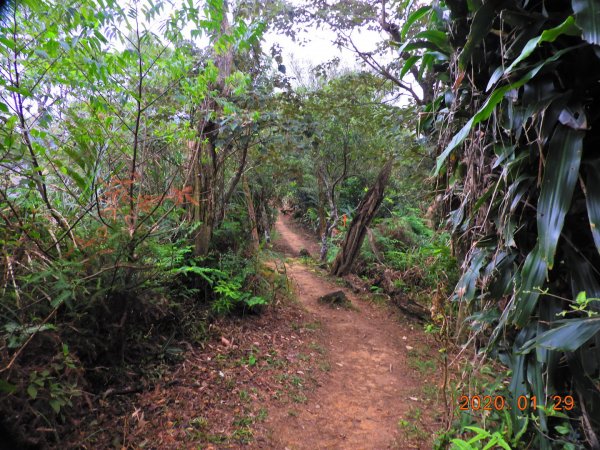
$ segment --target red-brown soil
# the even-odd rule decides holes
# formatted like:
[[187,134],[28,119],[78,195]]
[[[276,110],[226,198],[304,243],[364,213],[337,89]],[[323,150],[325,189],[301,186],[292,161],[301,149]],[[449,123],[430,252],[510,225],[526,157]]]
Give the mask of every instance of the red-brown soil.
[[[342,288],[355,307],[350,309],[334,309],[318,302],[319,296],[341,289],[339,285],[325,279],[298,262],[288,264],[287,273],[295,285],[298,299],[323,325],[325,346],[330,360],[331,370],[303,408],[297,408],[297,415],[291,418],[286,411],[275,410],[267,424],[272,430],[273,448],[304,449],[342,449],[431,448],[432,431],[436,428],[434,417],[439,415],[434,403],[424,398],[423,387],[425,383],[437,385],[436,374],[419,372],[409,366],[408,351],[426,345],[423,333],[401,316],[390,313],[389,309],[354,295],[347,289]],[[292,223],[288,217],[282,215],[277,222],[280,248],[287,254],[295,256],[300,248],[307,248],[313,255],[318,255],[318,245]],[[398,421],[406,419],[409,423],[416,416],[422,416],[417,422],[402,426]],[[429,358],[430,354],[426,351],[421,357]],[[411,425],[421,428],[416,431]]]
[[[287,273],[298,301],[282,298],[259,315],[236,319],[223,319],[209,326],[209,341],[200,346],[187,345],[183,361],[173,367],[163,367],[158,380],[143,392],[92,399],[90,413],[82,418],[77,430],[60,443],[60,448],[226,449],[241,448],[288,450],[343,449],[432,449],[433,433],[440,428],[441,406],[435,398],[440,379],[432,359],[431,343],[420,328],[388,306],[365,296],[357,296],[296,258],[271,262],[277,271]],[[313,256],[318,256],[318,243],[284,215],[277,223],[278,238],[274,246],[288,257],[296,257],[301,248],[306,248]],[[354,305],[347,309],[337,309],[318,303],[318,297],[341,288]]]

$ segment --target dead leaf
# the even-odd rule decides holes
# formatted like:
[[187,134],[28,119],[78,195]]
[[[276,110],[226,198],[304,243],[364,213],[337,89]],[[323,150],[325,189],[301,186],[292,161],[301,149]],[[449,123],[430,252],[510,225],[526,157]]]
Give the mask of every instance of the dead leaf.
[[457,76],[453,85],[452,89],[455,93],[456,92],[463,80],[465,75],[465,73],[464,71],[460,71]]

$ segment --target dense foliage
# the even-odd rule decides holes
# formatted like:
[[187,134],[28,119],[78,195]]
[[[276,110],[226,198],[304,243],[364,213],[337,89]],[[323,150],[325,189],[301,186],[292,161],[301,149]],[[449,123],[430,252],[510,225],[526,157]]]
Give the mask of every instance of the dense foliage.
[[[429,36],[420,46],[435,46],[449,63],[449,72],[439,76],[446,84],[430,108],[436,111],[435,120],[424,124],[430,133],[439,133],[440,153],[436,168],[445,191],[445,202],[457,252],[464,258],[463,275],[456,288],[455,299],[461,305],[458,319],[470,322],[476,339],[484,339],[487,349],[511,369],[510,384],[504,391],[512,400],[511,427],[515,444],[530,442],[535,448],[572,448],[583,445],[598,448],[598,411],[600,407],[597,309],[599,257],[597,247],[597,157],[595,153],[597,109],[598,33],[599,18],[595,1],[531,2],[447,2],[418,10],[431,18]],[[520,413],[516,401],[521,395],[536,396],[541,405],[529,415]],[[570,412],[553,410],[553,395],[575,395],[576,405]]]
[[[209,1],[199,7],[188,1],[175,7],[167,2],[38,2],[13,2],[0,22],[0,120],[0,219],[2,294],[0,301],[0,405],[4,413],[0,429],[7,427],[19,440],[35,445],[57,444],[71,417],[113,386],[149,372],[146,365],[179,360],[182,352],[176,341],[204,339],[205,322],[215,315],[258,311],[273,295],[275,281],[264,274],[257,256],[262,242],[269,240],[277,199],[295,198],[307,216],[317,213],[329,244],[338,230],[337,221],[347,220],[386,160],[422,150],[398,118],[409,118],[412,111],[392,106],[391,86],[378,76],[336,69],[318,71],[313,86],[292,86],[276,46],[266,55],[259,40],[267,25],[282,28],[280,5],[261,2],[255,4]],[[404,179],[384,201],[388,214],[410,196],[412,204],[422,203],[424,197],[409,185],[415,164],[406,161],[397,163],[395,173]]]
[[[326,267],[344,252],[351,225],[365,216],[361,209],[376,185],[379,193],[355,243],[359,249],[355,271],[374,293],[384,293],[403,308],[413,303],[421,320],[432,311],[430,329],[445,339],[442,357],[446,363],[451,340],[476,357],[484,350],[502,368],[490,383],[476,384],[489,394],[506,396],[511,412],[492,411],[479,429],[472,418],[464,414],[441,435],[439,445],[538,448],[600,448],[599,332],[600,264],[600,158],[596,155],[600,58],[600,18],[595,0],[527,1],[364,1],[256,2],[213,0],[196,2],[90,0],[61,2],[25,0],[11,3],[0,20],[0,268],[0,407],[5,412],[0,424],[35,446],[58,442],[70,415],[125,374],[136,376],[152,361],[173,361],[180,357],[177,339],[199,340],[210,316],[261,311],[275,289],[260,267],[260,250],[269,240],[277,206],[304,222],[321,240],[319,263]],[[346,69],[336,60],[290,75],[278,44],[265,53],[262,38],[268,28],[293,37],[300,28],[325,25],[336,33],[336,44],[354,52],[365,70]],[[354,30],[383,30],[389,38],[374,51],[364,52]],[[576,401],[569,410],[554,410],[553,396],[573,395]],[[538,408],[522,413],[517,402],[536,396]],[[432,230],[440,223],[452,236],[442,233]]]
[[[509,386],[493,385],[511,400],[511,416],[492,413],[485,427],[500,430],[505,437],[504,445],[550,448],[600,447],[598,341],[598,304],[597,157],[594,153],[599,35],[597,1],[576,0],[555,2],[530,1],[340,2],[329,12],[320,1],[301,7],[301,18],[330,26],[337,34],[339,43],[353,49],[366,65],[414,99],[421,112],[418,130],[438,145],[436,205],[438,217],[445,218],[453,237],[453,248],[464,265],[453,298],[457,316],[456,338],[459,343],[482,345],[509,369]],[[362,27],[385,30],[390,39],[374,52],[360,52],[360,40],[352,38],[352,31]],[[542,398],[541,407],[523,415],[516,406],[519,396]],[[552,396],[575,395],[577,405],[568,411],[554,411]],[[478,445],[492,438],[480,432],[470,443],[454,441],[454,445]],[[389,48],[397,49],[397,58],[390,62],[384,55]]]
[[[32,444],[55,440],[59,435],[35,433],[36,428],[59,430],[66,414],[83,402],[83,392],[100,390],[126,373],[111,369],[144,360],[172,357],[181,351],[170,344],[176,333],[199,337],[193,321],[211,312],[247,311],[266,301],[260,294],[266,287],[253,273],[256,267],[245,259],[250,228],[247,203],[237,183],[252,158],[260,117],[256,96],[270,90],[268,79],[232,68],[223,83],[227,88],[227,99],[210,90],[220,75],[214,62],[223,51],[248,56],[265,26],[236,10],[233,22],[224,35],[220,27],[228,5],[213,1],[201,8],[187,3],[174,10],[164,2],[62,2],[27,1],[11,3],[0,23],[0,218],[2,293],[0,301],[0,382],[2,419]],[[194,237],[198,229],[188,211],[196,204],[191,187],[190,143],[197,139],[198,114],[211,114],[222,130],[215,147],[224,149],[219,171],[223,184],[216,187],[220,210],[212,247],[216,251],[200,259],[192,257]],[[256,209],[268,217],[269,188],[255,184]],[[218,100],[222,107],[212,112],[200,108],[207,97]],[[203,49],[197,46],[200,37],[211,42]]]

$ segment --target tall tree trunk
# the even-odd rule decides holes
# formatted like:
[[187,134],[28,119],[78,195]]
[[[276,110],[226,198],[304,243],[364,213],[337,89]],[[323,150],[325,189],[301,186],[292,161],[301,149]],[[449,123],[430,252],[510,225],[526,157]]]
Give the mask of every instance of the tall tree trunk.
[[246,177],[242,175],[242,185],[246,200],[249,218],[251,229],[251,239],[252,249],[254,253],[257,253],[259,248],[259,239],[257,221],[252,195]]
[[[208,253],[213,232],[218,217],[218,203],[222,198],[218,191],[223,187],[221,166],[223,155],[219,156],[216,146],[216,142],[219,132],[218,124],[211,118],[219,115],[219,107],[214,95],[208,94],[201,108],[199,121],[197,127],[197,137],[193,146],[192,161],[194,179],[191,183],[193,201],[190,207],[190,218],[193,223],[200,223],[194,238],[194,256],[203,256]],[[230,89],[226,82],[231,73],[233,64],[233,46],[229,46],[225,51],[215,52],[215,64],[219,71],[217,82],[208,87],[210,91],[216,91],[219,96],[228,96]],[[228,8],[227,1],[223,1],[223,8],[220,35],[230,35],[230,26],[228,18]]]
[[326,200],[325,195],[325,190],[324,183],[322,177],[318,175],[317,177],[318,187],[318,208],[319,226],[318,235],[323,236],[326,230],[326,223],[325,204]]
[[388,182],[391,172],[393,160],[389,160],[383,167],[378,176],[374,184],[366,194],[357,208],[357,212],[350,225],[342,246],[333,263],[330,274],[337,276],[342,276],[349,273],[362,244],[368,227],[376,213],[383,199],[385,188]]
[[318,171],[318,179],[320,180],[321,186],[324,186],[324,196],[326,197],[330,211],[330,220],[325,222],[325,225],[321,234],[321,244],[320,261],[324,262],[326,259],[328,251],[328,239],[331,238],[334,229],[336,228],[339,221],[339,217],[336,199],[336,188],[340,182],[344,181],[347,175],[348,165],[348,156],[349,150],[347,142],[345,142],[343,152],[343,170],[339,177],[330,183],[326,175],[326,169],[322,166]]
[[[199,223],[198,228],[194,237],[194,255],[201,256],[208,254],[215,218],[215,186],[218,173],[215,169],[215,151],[213,142],[218,131],[214,122],[202,120],[198,132],[199,138],[194,144],[196,148],[194,162],[194,169],[193,190],[192,194],[194,202],[191,206],[191,219],[193,223]],[[207,101],[204,106],[208,103],[213,101]]]

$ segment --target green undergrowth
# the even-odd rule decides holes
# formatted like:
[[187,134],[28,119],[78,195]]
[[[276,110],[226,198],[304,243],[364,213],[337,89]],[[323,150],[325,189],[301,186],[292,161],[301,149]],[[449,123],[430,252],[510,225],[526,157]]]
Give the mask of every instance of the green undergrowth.
[[512,372],[504,366],[492,360],[475,363],[464,358],[461,367],[461,372],[451,379],[448,386],[447,395],[450,401],[448,414],[449,424],[448,430],[438,433],[433,449],[473,450],[486,448],[519,449],[526,448],[524,444],[534,437],[534,429],[539,426],[537,413],[543,410],[548,419],[547,425],[561,438],[555,441],[554,448],[562,450],[583,450],[580,442],[583,437],[573,425],[567,413],[576,407],[577,399],[565,395],[553,396],[543,399],[521,392],[519,396],[511,381]]
[[428,226],[420,211],[415,209],[407,209],[404,214],[395,213],[388,217],[375,220],[371,228],[371,234],[366,237],[357,262],[354,267],[356,271],[363,279],[371,284],[371,291],[375,293],[384,293],[401,300],[407,298],[430,308],[434,297],[448,296],[454,287],[458,278],[458,264],[452,253],[448,234],[435,231]]
[[[218,252],[201,259],[194,258],[185,233],[162,242],[150,241],[139,247],[139,257],[144,269],[129,270],[115,262],[111,270],[102,270],[106,266],[110,267],[112,253],[97,253],[82,264],[76,256],[16,275],[14,282],[19,288],[6,293],[0,301],[3,311],[16,311],[0,317],[0,358],[8,369],[0,375],[0,405],[5,413],[0,425],[19,442],[34,445],[56,444],[71,418],[87,409],[84,392],[101,393],[111,386],[119,386],[142,379],[159,379],[167,366],[183,360],[185,347],[180,342],[201,343],[210,337],[210,322],[220,316],[257,314],[279,295],[289,296],[289,288],[285,274],[266,266],[262,256],[249,258],[241,251]],[[34,430],[41,427],[55,430],[41,438]]]

